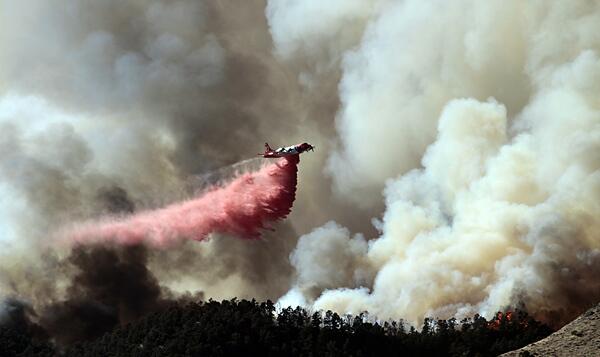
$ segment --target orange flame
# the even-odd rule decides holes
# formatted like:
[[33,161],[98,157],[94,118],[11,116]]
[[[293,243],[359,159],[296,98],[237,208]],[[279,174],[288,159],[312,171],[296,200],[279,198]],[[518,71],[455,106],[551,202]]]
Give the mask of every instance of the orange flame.
[[[504,324],[510,324],[515,322],[515,316],[513,311],[502,312],[498,311],[493,319],[488,322],[488,328],[495,330],[497,330]],[[519,326],[522,328],[527,328],[527,321],[523,320],[524,321],[518,321]]]

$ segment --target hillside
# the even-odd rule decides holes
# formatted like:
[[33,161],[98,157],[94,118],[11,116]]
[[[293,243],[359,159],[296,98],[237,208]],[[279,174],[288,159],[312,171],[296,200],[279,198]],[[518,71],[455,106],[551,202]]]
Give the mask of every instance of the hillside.
[[503,354],[502,357],[533,356],[600,356],[600,303],[584,313],[570,323],[546,338],[517,350]]

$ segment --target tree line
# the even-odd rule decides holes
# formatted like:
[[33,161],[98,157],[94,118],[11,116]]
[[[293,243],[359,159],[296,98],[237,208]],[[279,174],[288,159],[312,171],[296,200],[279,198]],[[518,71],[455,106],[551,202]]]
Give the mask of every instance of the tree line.
[[401,321],[372,321],[366,314],[341,316],[331,311],[310,313],[301,307],[284,309],[279,312],[271,301],[262,302],[233,299],[220,302],[211,300],[204,302],[173,303],[161,310],[150,314],[132,323],[117,328],[92,341],[83,341],[67,346],[56,346],[35,325],[24,319],[9,322],[0,326],[0,356],[180,356],[372,356],[383,355],[406,356],[494,356],[520,347],[543,338],[552,332],[549,327],[535,320],[522,310],[506,314],[500,312],[489,321],[479,315],[459,321],[455,319],[439,320],[428,318],[424,320],[423,328],[419,331]]

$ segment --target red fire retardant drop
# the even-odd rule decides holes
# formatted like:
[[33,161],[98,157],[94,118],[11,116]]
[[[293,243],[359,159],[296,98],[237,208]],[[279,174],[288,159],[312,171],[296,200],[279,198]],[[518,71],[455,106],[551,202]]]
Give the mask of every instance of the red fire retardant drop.
[[144,241],[157,246],[166,245],[178,239],[186,239],[203,240],[212,232],[228,233],[243,238],[260,238],[260,230],[268,227],[269,223],[286,217],[290,212],[294,201],[297,182],[297,166],[299,162],[299,155],[294,155],[279,160],[262,168],[256,172],[243,174],[224,186],[211,189],[199,197],[187,201],[176,203],[158,210],[141,212],[124,218],[84,223],[70,230],[68,234],[69,240],[79,243],[87,243],[109,241],[126,244],[132,244]]

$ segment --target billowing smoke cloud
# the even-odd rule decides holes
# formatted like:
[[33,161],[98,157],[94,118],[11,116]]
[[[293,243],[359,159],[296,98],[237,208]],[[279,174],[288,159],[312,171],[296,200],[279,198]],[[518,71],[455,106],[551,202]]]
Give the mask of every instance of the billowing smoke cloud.
[[241,240],[225,234],[201,243],[187,241],[165,250],[147,250],[140,262],[157,281],[162,294],[201,291],[208,297],[252,297],[297,299],[315,307],[403,318],[416,323],[425,315],[458,316],[479,312],[489,316],[495,310],[517,304],[542,317],[563,321],[600,297],[598,282],[599,150],[599,38],[600,8],[589,0],[564,3],[508,1],[276,1],[72,1],[62,7],[40,0],[0,1],[0,196],[0,294],[25,298],[37,313],[54,304],[70,301],[78,266],[68,261],[75,252],[56,247],[49,233],[69,222],[95,219],[108,213],[155,210],[188,197],[187,178],[246,159],[267,139],[277,146],[307,140],[319,147],[302,165],[294,213],[259,240]]
[[269,5],[271,30],[280,56],[294,62],[292,49],[299,52],[322,46],[338,53],[312,51],[314,61],[330,65],[332,58],[340,58],[342,77],[339,89],[341,107],[336,118],[339,146],[329,158],[327,171],[332,175],[334,190],[354,204],[369,206],[381,200],[376,193],[383,189],[386,213],[373,223],[380,233],[368,242],[331,223],[301,237],[290,259],[297,272],[297,284],[282,301],[303,301],[315,308],[357,313],[365,310],[383,318],[404,318],[418,324],[424,316],[465,316],[477,312],[488,316],[502,308],[522,306],[550,322],[561,323],[599,300],[600,234],[600,105],[595,95],[600,91],[600,41],[597,37],[600,9],[596,3],[579,1],[563,4],[542,2],[496,1],[487,2],[381,1],[369,11],[358,10],[356,2],[345,4],[340,21],[325,21],[335,28],[328,33],[342,33],[352,19],[368,16],[356,47],[339,48],[340,43],[352,46],[352,41],[333,42],[327,35],[315,36],[314,13],[329,15],[328,4],[271,1]]
[[204,240],[210,233],[216,232],[235,235],[244,238],[260,238],[261,229],[268,228],[271,223],[284,218],[291,212],[296,190],[299,155],[286,157],[255,172],[243,174],[221,187],[209,187],[207,191],[196,198],[153,211],[141,212],[131,216],[100,222],[91,222],[80,224],[64,233],[69,241],[80,243],[115,241],[124,244],[136,244],[144,242],[158,246],[168,245],[180,239]]

